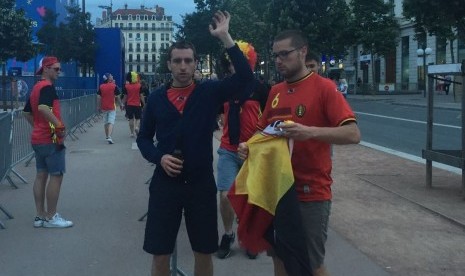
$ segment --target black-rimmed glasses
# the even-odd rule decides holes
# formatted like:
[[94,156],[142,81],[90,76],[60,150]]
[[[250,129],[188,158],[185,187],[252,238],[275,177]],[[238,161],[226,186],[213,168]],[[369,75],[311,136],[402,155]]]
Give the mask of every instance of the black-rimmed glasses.
[[278,57],[282,59],[286,58],[289,54],[303,47],[298,47],[296,48],[295,48],[291,50],[285,51],[281,51],[276,53],[272,53],[271,56],[274,60],[275,59]]

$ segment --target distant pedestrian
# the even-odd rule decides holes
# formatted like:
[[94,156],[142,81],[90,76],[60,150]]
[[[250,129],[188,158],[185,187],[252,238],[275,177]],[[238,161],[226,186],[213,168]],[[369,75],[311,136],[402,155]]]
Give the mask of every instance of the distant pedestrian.
[[319,74],[320,69],[321,65],[321,61],[320,56],[316,53],[312,51],[309,51],[307,54],[305,62],[306,67],[311,71],[317,74]]
[[[194,275],[203,276],[213,276],[212,254],[218,250],[218,240],[216,186],[213,171],[213,140],[212,124],[215,120],[219,106],[235,93],[240,92],[243,85],[247,85],[254,80],[253,74],[244,56],[229,34],[230,13],[220,11],[215,13],[213,24],[209,25],[210,34],[220,40],[226,49],[236,69],[236,74],[231,77],[216,81],[193,82],[193,76],[198,60],[195,48],[191,43],[180,41],[173,43],[167,51],[168,60],[167,65],[172,74],[173,80],[170,85],[159,88],[150,95],[144,113],[141,130],[137,139],[137,144],[144,158],[157,165],[149,188],[150,194],[144,244],[144,250],[153,255],[152,264],[152,276],[170,275],[170,256],[173,252],[182,217],[184,218],[195,260]],[[156,136],[157,143],[153,144]]]
[[197,82],[202,82],[203,80],[203,76],[202,72],[198,69],[197,68],[194,72],[194,74],[193,79]]
[[[64,140],[66,133],[60,112],[60,103],[53,83],[58,77],[61,70],[60,63],[56,57],[46,55],[43,59],[39,69],[36,74],[41,75],[41,79],[33,87],[30,97],[25,105],[24,112],[26,118],[33,127],[31,138],[32,147],[35,154],[37,175],[34,182],[33,191],[36,208],[36,216],[33,223],[33,227],[60,228],[65,228],[73,226],[73,222],[62,218],[57,212],[57,205],[64,173],[66,169],[65,162],[65,149]],[[47,207],[45,209],[45,198]]]
[[126,117],[129,121],[130,137],[136,137],[139,131],[139,125],[141,117],[142,108],[141,106],[145,104],[145,100],[143,96],[142,86],[140,85],[138,74],[134,72],[128,72],[126,76],[126,83],[123,89],[123,104],[126,111]]
[[446,95],[450,94],[449,93],[450,86],[452,82],[452,79],[450,75],[447,75],[443,78],[445,78],[444,83],[444,90]]
[[337,84],[338,84],[338,90],[343,94],[344,98],[347,98],[348,90],[348,84],[345,78],[340,78]]
[[112,138],[113,127],[115,123],[116,113],[116,103],[121,106],[120,96],[120,92],[114,81],[112,74],[106,73],[103,77],[104,83],[99,86],[99,90],[97,92],[98,98],[98,105],[100,110],[103,114],[104,118],[104,129],[106,140],[109,144],[113,144],[114,142]]

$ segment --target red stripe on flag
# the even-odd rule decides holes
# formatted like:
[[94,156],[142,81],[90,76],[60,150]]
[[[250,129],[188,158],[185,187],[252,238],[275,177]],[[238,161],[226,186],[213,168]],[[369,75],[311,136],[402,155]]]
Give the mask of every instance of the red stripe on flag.
[[262,208],[259,207],[248,202],[248,196],[245,194],[236,194],[235,190],[236,182],[234,182],[228,194],[231,205],[235,211],[239,222],[237,232],[240,246],[252,252],[257,253],[270,249],[271,245],[265,240],[265,233],[272,223],[274,216]]

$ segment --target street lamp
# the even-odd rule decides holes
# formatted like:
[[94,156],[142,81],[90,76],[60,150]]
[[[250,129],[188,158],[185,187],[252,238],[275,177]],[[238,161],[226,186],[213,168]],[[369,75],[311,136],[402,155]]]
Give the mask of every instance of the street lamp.
[[112,26],[112,9],[113,3],[112,5],[112,0],[110,2],[110,6],[104,5],[100,5],[97,7],[104,9],[108,10],[107,11],[107,16],[111,17],[110,18],[110,29]]
[[423,49],[418,49],[417,51],[417,55],[419,58],[418,62],[422,56],[423,75],[423,85],[424,83],[423,90],[423,96],[426,97],[426,86],[427,82],[426,81],[427,71],[426,64],[427,66],[426,60],[427,56],[428,56],[432,53],[432,49],[431,48],[427,48]]

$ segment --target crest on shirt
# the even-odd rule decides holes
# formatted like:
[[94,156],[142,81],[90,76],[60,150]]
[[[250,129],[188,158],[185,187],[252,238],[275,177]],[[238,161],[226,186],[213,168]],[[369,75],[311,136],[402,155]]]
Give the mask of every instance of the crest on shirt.
[[296,116],[300,118],[303,117],[306,112],[306,107],[302,104],[301,104],[296,107],[295,112]]

